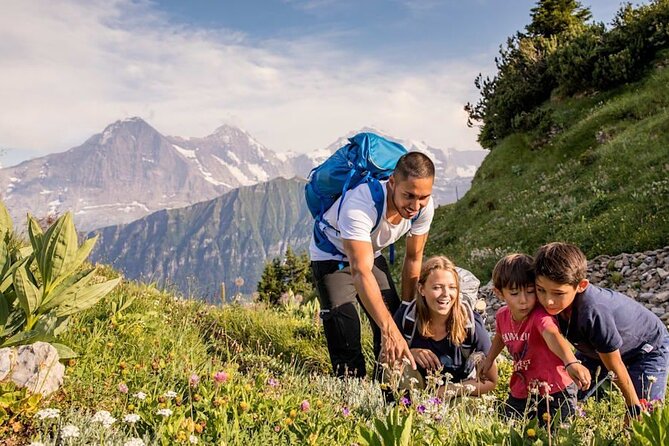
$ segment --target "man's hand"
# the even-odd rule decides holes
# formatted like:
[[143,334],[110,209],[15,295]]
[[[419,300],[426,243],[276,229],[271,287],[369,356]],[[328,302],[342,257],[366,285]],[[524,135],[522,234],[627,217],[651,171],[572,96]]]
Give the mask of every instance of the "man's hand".
[[588,368],[579,363],[573,363],[565,368],[565,369],[576,385],[580,390],[586,390],[590,388],[591,382],[591,376],[590,372]]
[[398,361],[404,360],[402,358],[407,358],[411,365],[412,369],[416,370],[416,363],[413,357],[406,341],[395,324],[394,321],[390,320],[386,327],[381,330],[382,337],[381,346],[381,354],[382,362],[385,362],[391,365]]
[[410,349],[410,350],[416,363],[427,370],[438,370],[442,367],[441,363],[439,359],[431,350],[427,349],[418,348]]

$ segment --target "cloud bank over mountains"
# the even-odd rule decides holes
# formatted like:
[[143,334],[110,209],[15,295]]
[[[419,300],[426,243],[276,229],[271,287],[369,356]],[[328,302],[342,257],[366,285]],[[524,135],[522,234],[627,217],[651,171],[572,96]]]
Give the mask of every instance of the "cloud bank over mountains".
[[472,80],[477,68],[465,62],[438,63],[417,67],[398,66],[391,70],[374,58],[353,58],[350,52],[333,44],[332,31],[285,40],[252,41],[248,36],[233,30],[194,29],[172,23],[149,3],[125,0],[80,2],[74,1],[48,2],[30,0],[4,3],[0,22],[3,68],[0,72],[0,91],[7,114],[0,124],[0,147],[38,150],[46,152],[72,147],[118,116],[143,116],[170,134],[204,135],[223,121],[243,127],[280,150],[305,152],[322,146],[350,129],[371,125],[402,137],[417,136],[437,147],[475,148],[475,129],[466,128],[462,104],[474,97]]

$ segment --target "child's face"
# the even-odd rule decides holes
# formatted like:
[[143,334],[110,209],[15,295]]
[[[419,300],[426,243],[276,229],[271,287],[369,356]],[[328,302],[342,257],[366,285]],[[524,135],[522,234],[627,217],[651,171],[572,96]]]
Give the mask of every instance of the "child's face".
[[499,297],[504,300],[509,309],[513,319],[517,321],[525,319],[530,314],[536,303],[536,296],[534,284],[529,284],[522,287],[502,288],[502,290],[495,290]]
[[426,303],[431,314],[436,314],[446,316],[449,314],[453,304],[458,296],[458,292],[456,279],[451,271],[437,269],[431,272],[427,278],[424,284],[418,283],[418,290],[425,298]]
[[577,293],[583,292],[589,283],[586,279],[582,281],[576,286],[559,283],[551,280],[544,276],[536,276],[536,291],[540,302],[550,315],[557,315],[566,309],[570,307],[574,300]]

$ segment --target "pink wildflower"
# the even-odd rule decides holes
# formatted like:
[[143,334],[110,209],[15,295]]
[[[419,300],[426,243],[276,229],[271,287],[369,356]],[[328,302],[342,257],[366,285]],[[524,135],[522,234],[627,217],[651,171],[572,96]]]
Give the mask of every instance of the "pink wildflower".
[[124,394],[127,394],[129,390],[128,386],[123,382],[122,382],[118,384],[118,391]]
[[213,376],[214,381],[218,384],[220,384],[225,383],[228,379],[229,378],[228,374],[224,371],[218,371],[220,372],[216,372]]
[[302,412],[308,412],[310,408],[310,404],[308,400],[303,400],[301,403],[300,408]]
[[190,377],[189,379],[189,383],[191,387],[195,387],[199,384],[200,380],[199,376],[197,374],[193,373]]

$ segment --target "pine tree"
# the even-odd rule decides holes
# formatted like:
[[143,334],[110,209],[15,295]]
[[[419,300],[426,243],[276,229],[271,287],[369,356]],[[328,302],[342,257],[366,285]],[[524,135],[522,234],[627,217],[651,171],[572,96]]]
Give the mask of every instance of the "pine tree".
[[566,30],[579,26],[583,26],[591,17],[591,12],[587,7],[583,7],[578,0],[539,0],[536,7],[531,9],[531,16],[532,22],[525,28],[530,35],[536,36],[551,37],[559,34]]

